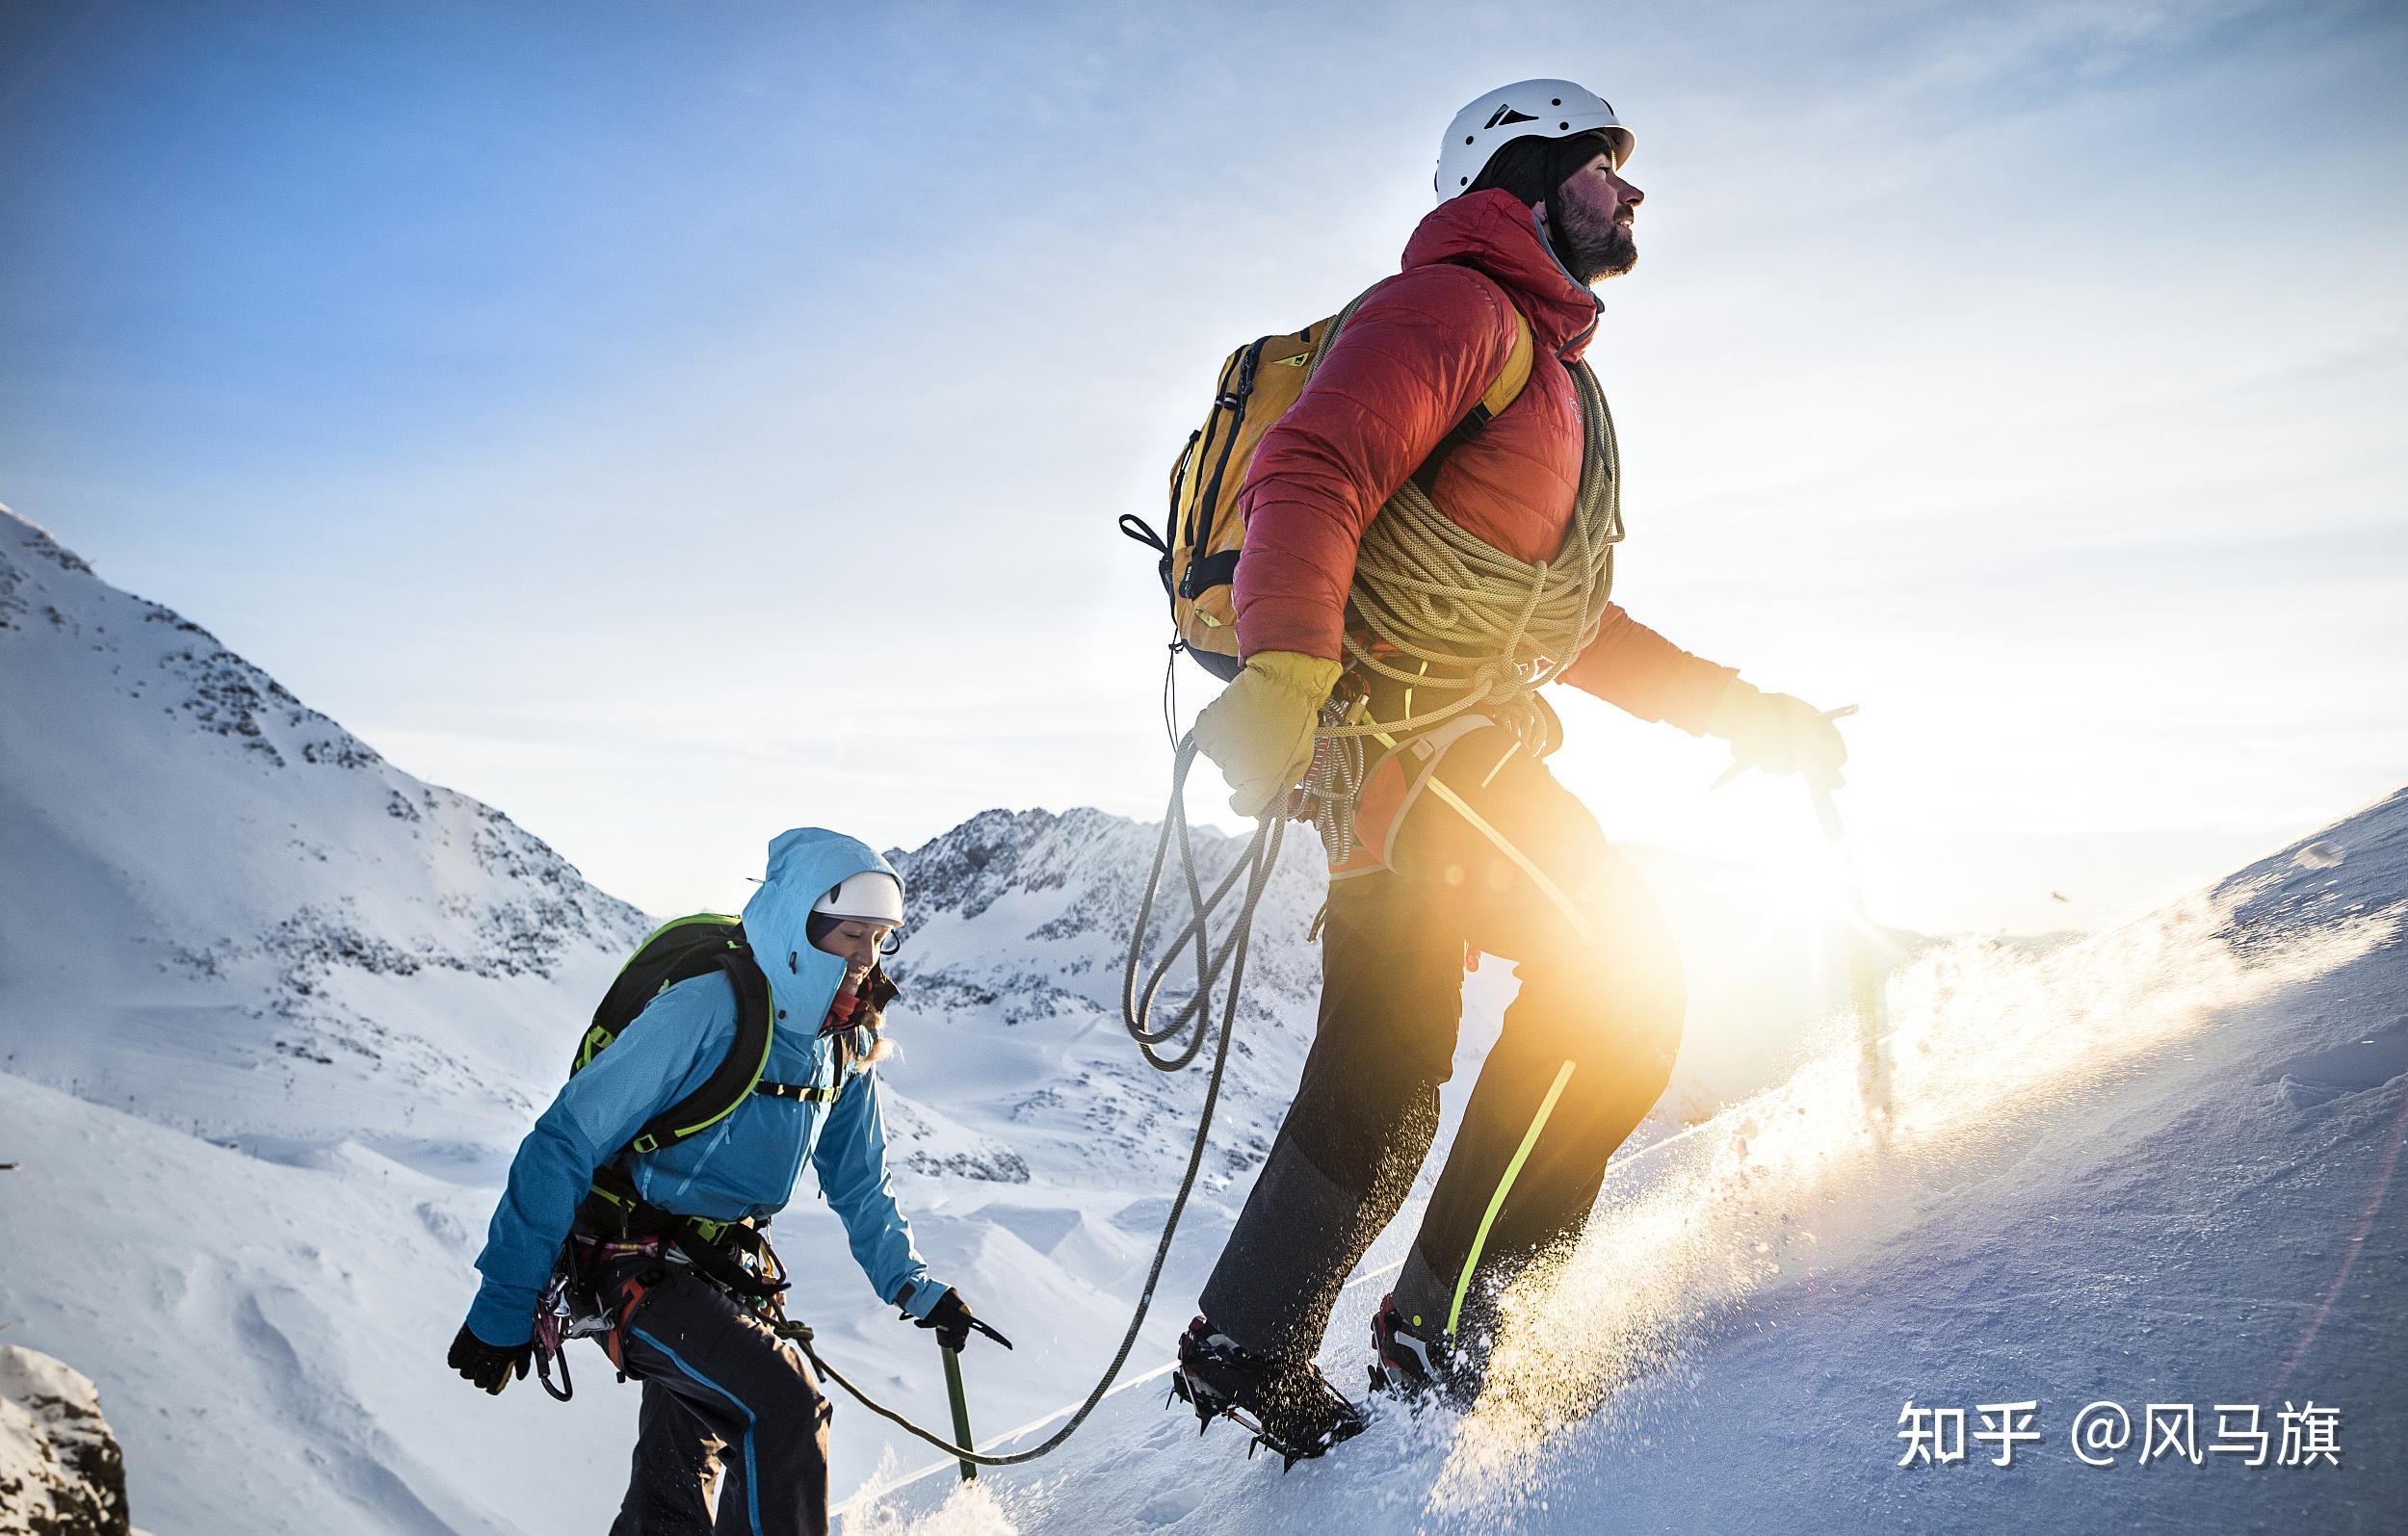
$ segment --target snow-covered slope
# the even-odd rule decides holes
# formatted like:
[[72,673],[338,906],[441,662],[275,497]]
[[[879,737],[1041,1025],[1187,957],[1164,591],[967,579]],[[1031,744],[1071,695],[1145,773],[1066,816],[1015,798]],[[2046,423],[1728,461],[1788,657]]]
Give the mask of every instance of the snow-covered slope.
[[[565,1411],[528,1390],[479,1399],[440,1363],[471,1291],[473,1257],[510,1153],[557,1080],[593,997],[645,924],[493,810],[410,777],[170,611],[110,587],[40,530],[0,513],[0,1152],[24,1165],[0,1185],[0,1323],[89,1369],[120,1407],[136,1511],[160,1531],[565,1531],[606,1524],[632,1435],[633,1398],[584,1353],[584,1391]],[[1030,1417],[1082,1387],[1119,1332],[1191,1122],[1202,1074],[1168,1079],[1138,1064],[1116,1025],[1117,953],[1151,830],[1092,813],[992,813],[906,854],[918,911],[890,1096],[903,1195],[930,1261],[1021,1340],[1009,1370],[971,1362],[982,1422]],[[1300,1061],[1313,973],[1298,940],[1320,898],[1311,848],[1296,847],[1264,907],[1260,949],[1213,1164],[1174,1265],[1161,1328],[1174,1331]],[[806,1198],[778,1226],[828,1356],[926,1419],[943,1418],[933,1346],[867,1293],[824,1208]],[[894,1440],[857,1411],[839,1419],[836,1487],[860,1484]],[[1216,869],[1236,846],[1208,832],[1198,846]]]
[[[1387,1413],[1365,1438],[1285,1476],[1225,1427],[1197,1439],[1185,1413],[1163,1411],[1158,1383],[1120,1394],[1056,1458],[958,1491],[932,1475],[852,1512],[851,1531],[1350,1531],[2392,1530],[2408,1491],[2407,1229],[2391,1183],[2408,1115],[2408,790],[2147,921],[2045,953],[1974,942],[1928,949],[1894,979],[1897,1126],[1878,1141],[1862,1129],[1844,1052],[1722,1115],[1618,1163],[1586,1241],[1513,1300],[1487,1393],[1470,1415]],[[1900,1415],[1910,1400],[1985,1427],[1978,1405],[2033,1401],[2038,1438],[1995,1467],[1999,1444],[1966,1440],[1960,1464],[1901,1467]],[[2284,1413],[2339,1407],[2339,1466],[2284,1465]],[[2134,1427],[2110,1468],[2084,1465],[2068,1436],[2094,1402],[2117,1403]],[[2193,1404],[2191,1458],[2143,1457],[2151,1404]],[[2238,1404],[2257,1407],[2268,1465],[2210,1446],[2246,1428]],[[1360,1380],[1368,1342],[1348,1335],[1323,1356],[1333,1378]]]
[[[1815,1055],[1812,921],[1731,872],[1648,856],[1687,944],[1695,1002],[1675,1092],[1613,1176],[1595,1240],[1527,1302],[1514,1382],[1467,1421],[1387,1422],[1342,1457],[1280,1479],[1126,1391],[1057,1460],[982,1484],[1003,1506],[945,1518],[1032,1529],[1588,1529],[1602,1518],[1684,1528],[1951,1526],[1966,1517],[2071,1524],[2067,1493],[2177,1529],[2184,1511],[2312,1512],[2335,1526],[2396,1485],[2369,1456],[2337,1473],[2197,1468],[2211,1507],[2153,1466],[2122,1484],[2063,1484],[2063,1466],[1894,1473],[1898,1403],[2043,1396],[2058,1463],[2069,1398],[2188,1392],[2276,1406],[2266,1360],[2300,1353],[2283,1390],[2343,1401],[2352,1446],[2402,1434],[2397,1368],[2368,1343],[2399,1321],[2400,1238],[2372,1181],[2399,1127],[2403,1000],[2389,910],[2408,890],[2395,800],[2187,908],[2046,955],[2001,944],[1924,949],[1896,980],[1901,1125],[1877,1155],[1850,1133],[1844,1074]],[[109,587],[45,534],[0,514],[0,1325],[92,1374],[116,1415],[137,1519],[158,1532],[568,1532],[606,1526],[622,1480],[635,1399],[585,1350],[578,1401],[476,1396],[441,1366],[501,1173],[605,978],[644,923],[496,812],[406,775],[170,612]],[[1122,1329],[1192,1127],[1202,1072],[1165,1077],[1140,1063],[1117,1023],[1121,951],[1153,829],[1093,812],[992,811],[898,857],[915,894],[889,1082],[901,1194],[930,1263],[1020,1342],[965,1361],[982,1431],[1033,1420],[1084,1392]],[[1322,889],[1309,837],[1292,846],[1263,906],[1234,1061],[1205,1173],[1132,1374],[1163,1361],[1284,1106],[1309,1035],[1318,961],[1303,938]],[[932,1344],[867,1294],[825,1209],[806,1196],[776,1226],[825,1355],[923,1422],[945,1420]],[[928,1453],[840,1400],[834,1487],[891,1482]],[[1494,964],[1473,978],[1452,1115],[1514,985]],[[1360,1374],[1360,1322],[1413,1217],[1409,1208],[1348,1304],[1328,1360],[1343,1382]],[[921,1519],[943,1493],[936,1479],[894,1493],[861,1522]],[[1198,834],[1209,872],[1237,846]]]

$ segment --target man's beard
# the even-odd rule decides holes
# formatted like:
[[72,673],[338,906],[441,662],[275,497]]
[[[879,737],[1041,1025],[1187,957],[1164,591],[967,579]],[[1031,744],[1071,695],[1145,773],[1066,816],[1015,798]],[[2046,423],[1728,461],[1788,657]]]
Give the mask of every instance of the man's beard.
[[1632,227],[1573,198],[1558,198],[1559,206],[1551,208],[1549,225],[1558,257],[1578,281],[1587,286],[1632,270],[1638,258]]

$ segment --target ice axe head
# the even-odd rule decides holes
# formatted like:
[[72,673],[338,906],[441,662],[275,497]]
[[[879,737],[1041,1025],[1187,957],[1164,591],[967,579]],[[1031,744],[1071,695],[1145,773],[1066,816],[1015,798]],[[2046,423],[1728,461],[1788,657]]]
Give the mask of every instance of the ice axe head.
[[[1710,786],[1710,792],[1719,790],[1756,765],[1736,756],[1736,750],[1734,760]],[[1840,785],[1835,775],[1811,775],[1807,776],[1810,789],[1825,796]],[[1834,721],[1857,715],[1860,706],[1852,703],[1820,713],[1821,719]]]
[[1014,1347],[1009,1340],[991,1325],[974,1316],[971,1320],[971,1327],[1008,1350]]

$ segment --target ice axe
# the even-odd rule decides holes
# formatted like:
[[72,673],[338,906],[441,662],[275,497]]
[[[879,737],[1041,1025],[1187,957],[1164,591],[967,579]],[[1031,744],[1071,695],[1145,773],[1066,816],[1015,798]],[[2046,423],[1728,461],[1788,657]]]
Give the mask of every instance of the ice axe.
[[[943,1362],[955,1442],[958,1446],[976,1448],[969,1422],[965,1389],[959,1364],[959,1350],[946,1346],[940,1339],[939,1345]],[[968,1325],[1008,1350],[1014,1347],[1008,1339],[984,1321],[972,1317]],[[959,1464],[962,1482],[971,1482],[977,1479],[976,1465],[963,1459]]]
[[[1718,791],[1746,771],[1753,765],[1736,758],[1710,787],[1710,791]],[[1849,704],[1821,713],[1820,717],[1826,720],[1836,720],[1851,716],[1858,713],[1859,705]]]
[[[1858,1084],[1861,1104],[1877,1135],[1886,1125],[1890,1111],[1889,1084],[1881,1042],[1886,1030],[1886,1002],[1861,882],[1836,801],[1836,784],[1831,777],[1809,774],[1805,782],[1820,828],[1840,873],[1845,921],[1850,1010],[1856,1023]],[[1736,760],[1714,783],[1716,791],[1745,771],[1750,765]],[[1835,720],[1854,716],[1859,706],[1850,704],[1822,713],[1822,719]]]
[[1857,1033],[1857,1073],[1860,1101],[1877,1136],[1886,1127],[1891,1106],[1882,1040],[1888,1029],[1883,980],[1859,876],[1836,802],[1834,787],[1827,779],[1810,778],[1807,787],[1821,829],[1841,872],[1851,1010]]
[[[955,1439],[957,1445],[974,1447],[958,1352],[939,1342],[950,1403]],[[977,1466],[963,1459],[959,1464],[961,1480],[966,1483],[976,1481]]]

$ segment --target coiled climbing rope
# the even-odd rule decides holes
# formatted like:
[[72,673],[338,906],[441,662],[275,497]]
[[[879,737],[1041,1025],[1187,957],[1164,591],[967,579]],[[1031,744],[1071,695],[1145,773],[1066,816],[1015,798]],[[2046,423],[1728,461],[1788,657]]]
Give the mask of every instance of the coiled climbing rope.
[[[1555,560],[1529,563],[1489,544],[1446,515],[1417,482],[1407,480],[1372,519],[1359,549],[1344,644],[1351,667],[1364,677],[1394,681],[1440,701],[1391,721],[1323,723],[1322,738],[1401,737],[1477,708],[1515,729],[1534,751],[1552,744],[1531,735],[1548,727],[1534,694],[1586,650],[1597,635],[1610,598],[1614,547],[1622,539],[1617,442],[1603,391],[1584,362],[1569,365],[1583,420],[1584,451],[1573,513],[1564,543]],[[1311,365],[1316,369],[1362,299],[1341,313]]]

